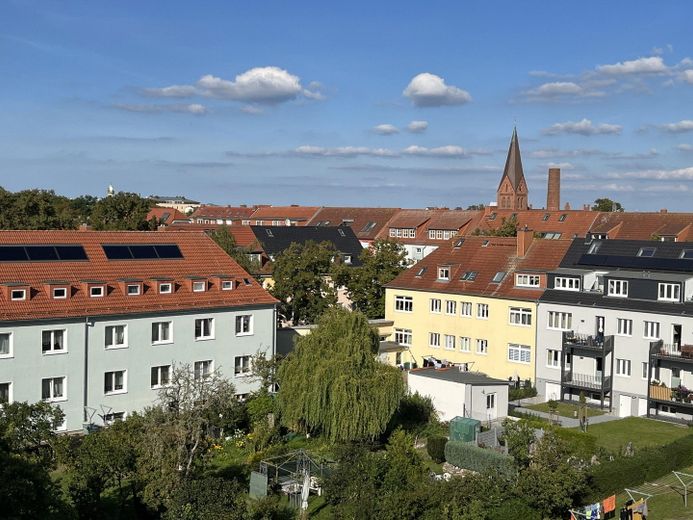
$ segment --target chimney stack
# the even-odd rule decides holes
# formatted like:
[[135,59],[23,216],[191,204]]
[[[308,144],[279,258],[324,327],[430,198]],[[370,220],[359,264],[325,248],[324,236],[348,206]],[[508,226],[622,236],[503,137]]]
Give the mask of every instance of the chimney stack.
[[523,229],[518,229],[516,238],[517,250],[517,256],[523,258],[526,254],[533,241],[534,232],[525,225]]
[[560,168],[549,168],[548,173],[547,200],[547,205],[546,207],[548,211],[556,211],[560,210]]

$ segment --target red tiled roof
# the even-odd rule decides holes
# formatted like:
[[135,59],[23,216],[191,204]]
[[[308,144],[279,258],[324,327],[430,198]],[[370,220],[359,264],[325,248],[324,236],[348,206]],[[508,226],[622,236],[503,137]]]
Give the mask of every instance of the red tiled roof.
[[147,220],[151,220],[155,217],[159,224],[170,225],[172,222],[181,220],[188,221],[189,219],[187,215],[173,208],[168,208],[161,206],[154,206],[147,214]]
[[257,251],[261,251],[260,245],[252,231],[250,226],[244,225],[204,224],[191,223],[189,224],[179,223],[166,227],[163,231],[201,232],[209,233],[218,229],[224,227],[233,235],[237,245],[244,248],[250,248]]
[[589,232],[596,234],[607,234],[609,239],[648,240],[661,236],[676,236],[678,241],[688,241],[693,240],[693,213],[653,213],[641,212],[635,213],[617,212],[599,213]]
[[287,219],[307,223],[316,214],[320,207],[298,206],[263,206],[257,208],[250,217],[253,224],[257,220],[285,220]]
[[482,216],[481,214],[477,222],[467,228],[469,233],[473,233],[478,229],[482,232],[501,228],[504,219],[510,219],[515,213],[518,223],[518,228],[522,229],[526,226],[537,233],[560,233],[560,239],[571,239],[575,236],[584,237],[600,214],[594,211],[574,210],[567,210],[551,211],[540,209],[533,209],[521,211],[503,210],[488,207]]
[[312,226],[320,225],[331,226],[338,226],[344,224],[352,228],[357,237],[362,240],[373,240],[388,222],[399,210],[395,208],[368,208],[346,207],[322,207],[307,225]]
[[[31,298],[24,301],[10,301],[0,294],[0,320],[17,320],[176,311],[189,309],[220,308],[255,305],[273,305],[276,301],[232,259],[203,233],[56,231],[0,231],[0,245],[36,244],[81,244],[89,257],[89,261],[0,262],[0,285],[17,282],[31,286]],[[149,260],[107,260],[101,244],[158,244],[177,244],[182,254],[183,259]],[[215,275],[222,275],[223,279],[239,281],[239,287],[223,292],[213,281],[208,291],[193,293],[189,288],[190,277],[202,277],[212,281]],[[45,281],[58,280],[70,283],[72,296],[64,300],[51,299]],[[89,297],[83,283],[88,280],[104,281],[108,286],[108,295],[100,298]],[[126,296],[121,288],[124,279],[136,279],[144,282],[144,293],[138,296]],[[173,294],[158,294],[155,278],[171,278],[177,287]],[[250,285],[245,284],[244,279],[249,279]]]
[[[517,257],[517,238],[479,237],[466,237],[460,247],[454,246],[458,239],[448,242],[408,269],[387,285],[387,287],[456,294],[464,294],[524,300],[537,300],[544,291],[546,280],[542,276],[542,287],[538,289],[515,287],[515,273],[526,273],[543,274],[558,267],[563,257],[571,244],[571,240],[548,240],[534,239],[524,257]],[[450,281],[441,281],[437,280],[439,266],[450,266]],[[474,281],[463,281],[459,279],[463,274],[474,270],[477,274]],[[506,272],[505,278],[499,283],[493,283],[493,277],[500,272]],[[425,272],[417,276],[423,268]]]
[[440,239],[429,239],[428,230],[443,230],[454,231],[461,235],[465,234],[477,221],[481,213],[477,211],[438,209],[427,210],[419,209],[406,209],[400,211],[388,222],[386,227],[379,233],[378,238],[390,238],[389,233],[390,228],[397,229],[416,229],[416,238],[392,238],[397,241],[409,244],[422,244],[440,245],[445,243]]
[[191,218],[197,218],[230,219],[235,220],[242,219],[246,219],[251,216],[256,209],[255,207],[239,206],[241,207],[204,205],[199,207],[191,214]]

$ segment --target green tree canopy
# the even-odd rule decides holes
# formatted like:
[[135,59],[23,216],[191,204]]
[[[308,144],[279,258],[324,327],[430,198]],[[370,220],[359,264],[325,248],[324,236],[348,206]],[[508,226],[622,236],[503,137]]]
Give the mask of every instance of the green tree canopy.
[[151,200],[140,196],[134,193],[119,192],[111,196],[105,197],[94,204],[91,216],[91,223],[95,230],[150,230],[151,226],[146,217],[153,205]]
[[608,212],[623,212],[624,210],[623,206],[620,203],[609,198],[599,198],[594,201],[594,205],[592,207],[593,211]]
[[385,317],[385,285],[391,281],[407,267],[406,252],[399,243],[389,240],[376,240],[371,247],[363,250],[360,256],[361,266],[350,266],[343,264],[336,265],[333,274],[334,281],[339,286],[345,286],[354,310],[362,311],[369,319],[376,319]]
[[282,422],[287,426],[311,432],[321,432],[333,441],[352,441],[374,439],[384,431],[404,394],[405,386],[401,373],[398,369],[385,365],[376,359],[380,339],[363,313],[334,309],[324,315],[310,334],[299,339],[293,352],[289,354],[279,368],[279,406]]
[[293,325],[313,323],[328,309],[337,303],[336,292],[327,275],[332,271],[333,259],[339,254],[329,242],[317,243],[310,240],[302,244],[293,243],[275,259],[273,267],[273,275],[274,285],[270,291],[273,296],[279,300],[278,311],[282,318]]
[[259,273],[261,267],[259,262],[251,260],[249,255],[250,251],[237,245],[235,238],[226,225],[223,225],[209,233],[210,237],[249,274],[255,274]]

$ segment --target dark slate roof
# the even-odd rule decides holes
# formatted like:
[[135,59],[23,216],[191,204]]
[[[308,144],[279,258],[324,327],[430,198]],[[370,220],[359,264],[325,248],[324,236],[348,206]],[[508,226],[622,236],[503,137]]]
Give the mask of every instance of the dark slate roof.
[[580,292],[549,289],[545,291],[538,301],[542,303],[566,304],[573,307],[578,306],[652,313],[682,316],[693,316],[693,302],[675,303],[670,303],[654,300],[648,300],[629,298],[620,298],[606,297],[602,294],[597,292]]
[[514,127],[502,178],[501,176],[501,184],[505,176],[509,178],[514,189],[517,189],[520,182],[524,177],[520,151],[516,128]]
[[294,243],[302,244],[309,241],[318,243],[329,242],[341,253],[352,257],[352,265],[360,265],[360,257],[363,247],[351,228],[347,226],[330,227],[326,226],[250,226],[255,236],[265,252],[271,256],[278,255]]
[[428,368],[414,369],[409,372],[409,376],[420,376],[453,382],[478,386],[489,385],[508,385],[508,381],[488,377],[486,374],[479,372],[464,372],[455,367],[438,369],[432,368]]
[[[670,272],[689,272],[693,274],[693,260],[680,258],[683,250],[693,250],[693,242],[664,242],[649,240],[596,240],[574,239],[560,265],[561,268],[601,269],[605,270],[630,269]],[[638,256],[638,252],[644,247],[655,248],[654,254],[650,256]],[[594,254],[587,254],[591,247],[597,248]]]

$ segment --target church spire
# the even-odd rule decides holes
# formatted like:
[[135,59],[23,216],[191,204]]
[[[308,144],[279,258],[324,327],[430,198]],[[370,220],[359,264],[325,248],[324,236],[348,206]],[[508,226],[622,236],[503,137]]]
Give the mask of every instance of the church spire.
[[497,190],[497,201],[498,207],[504,209],[523,210],[527,209],[527,186],[524,176],[516,127],[514,127],[506,161],[502,177]]

